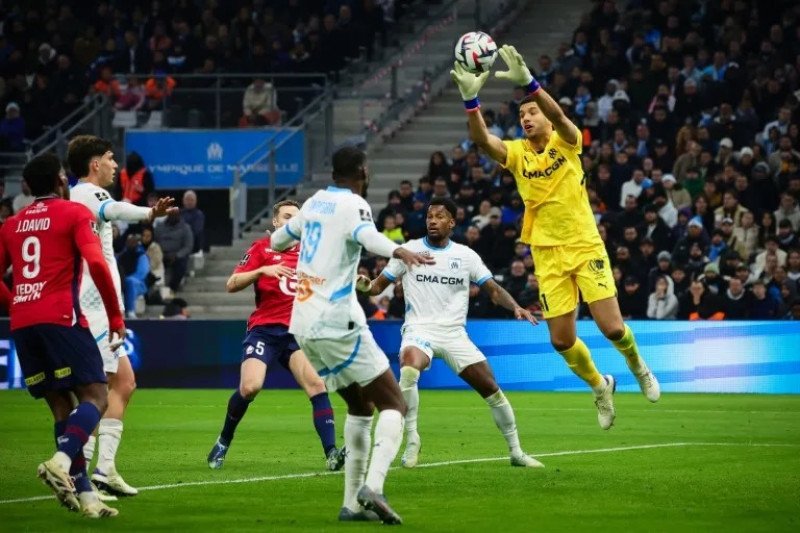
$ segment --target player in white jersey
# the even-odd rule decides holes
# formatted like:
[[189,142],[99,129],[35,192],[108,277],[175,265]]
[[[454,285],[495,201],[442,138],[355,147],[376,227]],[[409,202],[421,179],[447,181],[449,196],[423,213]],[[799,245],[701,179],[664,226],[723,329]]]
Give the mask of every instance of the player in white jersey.
[[[120,496],[134,496],[139,492],[126,483],[116,470],[115,459],[123,428],[123,418],[126,407],[135,389],[135,375],[123,347],[118,344],[109,344],[109,333],[108,322],[98,290],[88,272],[84,261],[84,270],[80,290],[80,305],[103,357],[104,367],[109,383],[108,407],[99,423],[97,431],[98,463],[91,477],[92,481],[105,495]],[[73,174],[79,178],[78,183],[70,190],[70,199],[88,207],[96,216],[103,253],[111,271],[121,308],[124,309],[120,276],[113,248],[111,221],[148,222],[179,208],[170,207],[174,200],[170,198],[160,199],[155,207],[147,208],[112,200],[106,189],[114,182],[117,165],[113,158],[112,143],[94,136],[82,135],[72,139],[68,146],[67,161]],[[84,448],[87,466],[91,464],[95,446],[95,437],[91,436]]]
[[435,198],[429,204],[427,215],[427,237],[411,241],[405,245],[412,251],[428,254],[436,259],[436,265],[409,273],[402,263],[392,259],[380,275],[373,282],[361,275],[357,281],[358,290],[376,295],[386,289],[389,284],[401,278],[406,304],[406,313],[400,350],[401,373],[400,386],[407,404],[406,427],[407,441],[401,464],[409,469],[417,465],[421,442],[417,429],[419,402],[418,383],[420,372],[430,367],[433,356],[441,357],[453,371],[475,390],[488,404],[495,422],[509,445],[511,465],[525,467],[542,467],[541,463],[523,452],[520,445],[513,409],[497,383],[485,356],[469,339],[465,330],[469,299],[470,284],[475,283],[488,293],[494,303],[512,311],[518,319],[525,319],[535,325],[537,320],[516,302],[496,281],[477,253],[468,247],[451,241],[450,237],[455,224],[457,206],[451,199]]
[[[333,154],[333,178],[335,185],[319,191],[306,201],[297,215],[271,236],[272,249],[282,251],[298,240],[302,243],[297,268],[297,288],[289,332],[293,334],[314,368],[325,381],[329,391],[337,390],[349,407],[344,432],[346,450],[344,503],[338,520],[380,520],[388,524],[400,524],[402,520],[387,503],[383,489],[385,478],[402,442],[403,418],[406,410],[402,394],[385,355],[377,345],[367,325],[365,315],[357,300],[354,286],[362,248],[381,256],[398,258],[410,269],[416,265],[433,263],[432,259],[402,248],[377,231],[372,218],[371,208],[364,198],[369,183],[364,152],[354,147],[345,147]],[[379,412],[370,461],[370,439],[375,407]]]

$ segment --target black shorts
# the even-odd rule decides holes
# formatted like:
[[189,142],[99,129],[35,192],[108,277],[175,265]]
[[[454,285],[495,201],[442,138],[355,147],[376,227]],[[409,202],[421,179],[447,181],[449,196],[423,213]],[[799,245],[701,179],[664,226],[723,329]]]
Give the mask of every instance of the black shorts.
[[52,324],[39,324],[12,331],[11,335],[14,341],[18,359],[25,379],[26,386],[33,398],[42,398],[46,392],[53,390],[71,390],[77,386],[107,382],[102,359],[96,342],[88,329],[79,325],[67,326]]
[[243,343],[243,350],[242,361],[251,358],[255,358],[263,362],[268,366],[276,360],[288,370],[291,354],[300,349],[293,335],[288,331],[288,327],[281,325],[254,326],[248,333]]

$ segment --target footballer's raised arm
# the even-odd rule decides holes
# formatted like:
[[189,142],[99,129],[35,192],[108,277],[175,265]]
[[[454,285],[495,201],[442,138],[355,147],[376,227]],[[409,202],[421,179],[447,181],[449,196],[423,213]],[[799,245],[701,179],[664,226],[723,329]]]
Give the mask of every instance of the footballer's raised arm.
[[531,96],[545,117],[552,123],[555,130],[563,141],[572,146],[578,142],[578,130],[574,123],[568,118],[561,107],[541,86],[538,90],[531,94]]
[[480,107],[472,109],[467,109],[469,132],[470,139],[474,142],[494,160],[505,166],[507,155],[507,147],[500,138],[490,133],[481,112]]
[[541,86],[531,73],[520,53],[512,45],[504,45],[497,51],[508,67],[508,71],[498,71],[494,74],[497,78],[510,80],[519,86],[525,87],[527,92],[537,105],[546,118],[552,123],[555,130],[564,142],[574,146],[578,141],[578,131],[575,125],[568,119],[559,105]]

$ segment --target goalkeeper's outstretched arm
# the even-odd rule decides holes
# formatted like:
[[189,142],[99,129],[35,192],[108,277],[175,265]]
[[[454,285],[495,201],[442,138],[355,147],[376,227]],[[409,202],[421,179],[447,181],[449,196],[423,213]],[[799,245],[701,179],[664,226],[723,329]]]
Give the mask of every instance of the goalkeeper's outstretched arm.
[[569,145],[576,145],[578,138],[578,131],[576,126],[566,115],[559,104],[546,92],[544,88],[540,88],[535,92],[530,95],[547,119],[552,123],[555,130],[561,138]]
[[555,130],[564,141],[571,145],[576,145],[578,138],[578,129],[566,115],[558,104],[540,85],[535,79],[526,65],[522,56],[513,46],[504,45],[497,51],[508,67],[508,71],[500,71],[495,73],[497,78],[506,79],[526,88],[527,92],[548,120],[552,123]]
[[505,164],[507,153],[505,145],[500,138],[490,134],[481,113],[480,104],[478,93],[488,77],[489,71],[477,75],[467,71],[459,62],[455,62],[454,68],[450,73],[461,94],[468,117],[470,139],[474,142],[493,159],[501,164]]
[[494,160],[503,165],[505,165],[507,154],[507,148],[500,138],[494,135],[489,132],[479,107],[474,110],[467,110],[470,139],[475,143]]

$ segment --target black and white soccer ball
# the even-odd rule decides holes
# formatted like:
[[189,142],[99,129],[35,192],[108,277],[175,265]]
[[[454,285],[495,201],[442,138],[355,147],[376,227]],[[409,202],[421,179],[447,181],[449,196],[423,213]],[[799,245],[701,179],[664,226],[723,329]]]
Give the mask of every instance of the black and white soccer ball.
[[463,66],[465,70],[477,74],[490,70],[497,57],[497,46],[492,37],[485,33],[480,31],[473,31],[462,35],[458,40],[455,47],[455,58],[457,62]]

